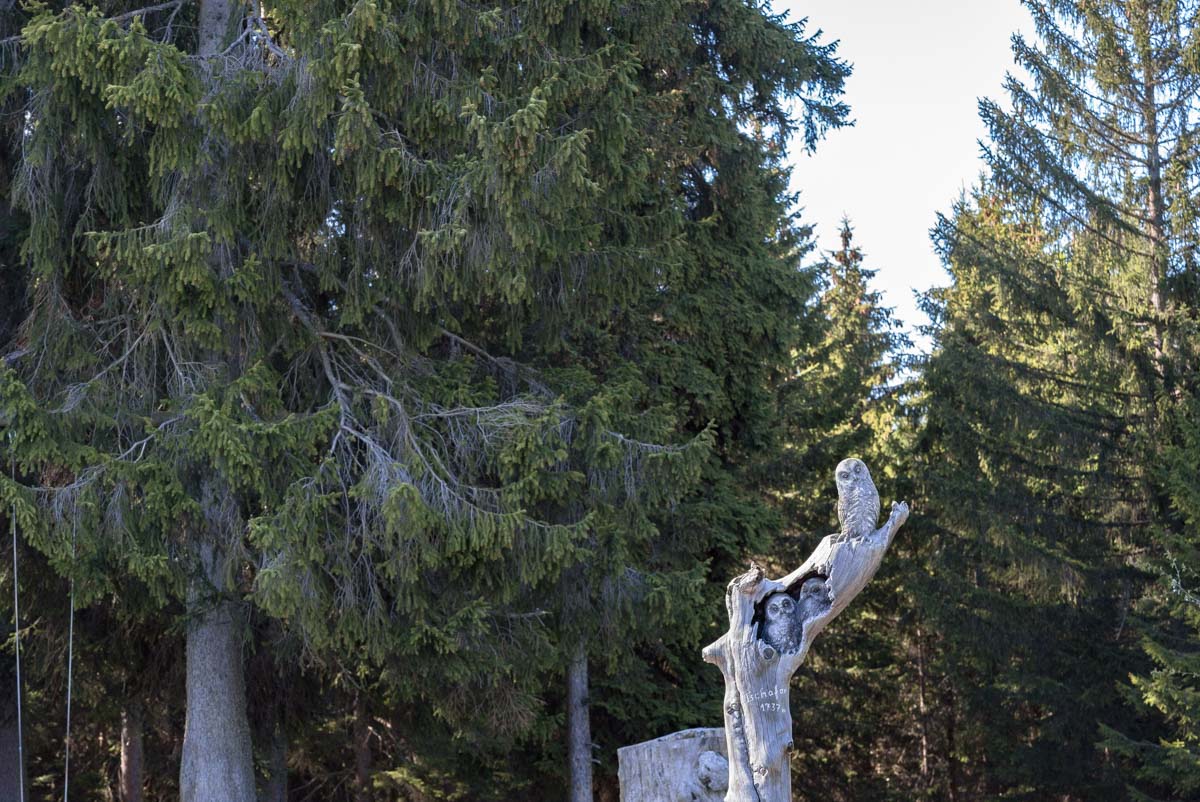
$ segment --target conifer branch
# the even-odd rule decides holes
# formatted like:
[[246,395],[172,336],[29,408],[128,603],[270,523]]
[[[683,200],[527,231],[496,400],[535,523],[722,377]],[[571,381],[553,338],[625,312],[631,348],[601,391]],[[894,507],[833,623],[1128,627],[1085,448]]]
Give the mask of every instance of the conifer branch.
[[[189,0],[171,0],[166,2],[144,7],[105,18],[115,22],[127,22],[137,17],[169,9],[173,9],[171,20],[174,16]],[[0,46],[23,41],[24,34],[22,33],[0,39]]]

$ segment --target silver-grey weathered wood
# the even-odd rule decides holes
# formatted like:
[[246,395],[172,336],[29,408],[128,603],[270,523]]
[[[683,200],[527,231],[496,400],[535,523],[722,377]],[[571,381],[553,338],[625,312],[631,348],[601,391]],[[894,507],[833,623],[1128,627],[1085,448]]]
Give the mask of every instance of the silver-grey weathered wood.
[[720,802],[727,786],[728,766],[725,756],[725,734],[722,728],[703,728],[681,731],[653,740],[618,749],[620,802]]
[[843,531],[824,538],[804,564],[780,580],[768,579],[757,564],[731,582],[725,596],[730,629],[702,652],[705,660],[720,667],[725,681],[724,707],[726,750],[729,760],[729,787],[724,802],[787,802],[791,800],[789,758],[793,744],[789,697],[789,681],[806,656],[815,638],[850,602],[874,576],[897,530],[906,521],[910,510],[905,503],[894,503],[885,526],[875,529],[879,508],[878,497],[865,464],[852,459],[838,465],[839,514]]

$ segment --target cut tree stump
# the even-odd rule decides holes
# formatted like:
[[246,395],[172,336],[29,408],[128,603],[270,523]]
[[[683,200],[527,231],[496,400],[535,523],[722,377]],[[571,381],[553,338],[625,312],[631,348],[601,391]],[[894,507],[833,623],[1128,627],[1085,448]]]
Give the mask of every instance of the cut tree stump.
[[618,749],[620,802],[720,802],[727,787],[728,765],[724,755],[726,746],[724,729],[718,728],[701,728],[677,732],[657,739]]

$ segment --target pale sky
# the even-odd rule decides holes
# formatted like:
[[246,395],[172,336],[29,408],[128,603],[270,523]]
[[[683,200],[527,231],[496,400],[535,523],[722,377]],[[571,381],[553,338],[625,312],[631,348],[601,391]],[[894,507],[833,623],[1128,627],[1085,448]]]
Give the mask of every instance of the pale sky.
[[982,170],[978,142],[986,133],[977,111],[977,99],[984,96],[1002,101],[1002,79],[1013,66],[1009,38],[1018,29],[1028,37],[1033,25],[1017,0],[774,0],[773,10],[788,13],[790,21],[808,17],[807,32],[825,31],[822,41],[840,40],[839,55],[854,66],[844,94],[856,125],[829,133],[811,157],[794,140],[792,188],[801,192],[802,220],[817,225],[817,243],[822,252],[837,247],[840,218],[850,216],[866,267],[877,270],[875,285],[909,329],[928,322],[916,306],[913,291],[949,283],[928,236],[938,211],[948,212],[961,191],[974,183]]

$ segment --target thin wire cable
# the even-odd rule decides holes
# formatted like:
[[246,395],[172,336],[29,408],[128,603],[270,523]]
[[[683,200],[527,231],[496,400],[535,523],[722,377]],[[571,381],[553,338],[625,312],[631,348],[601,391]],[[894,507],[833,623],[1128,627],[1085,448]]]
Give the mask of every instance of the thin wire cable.
[[71,719],[73,667],[73,636],[74,610],[74,578],[78,513],[78,503],[76,503],[72,523],[72,574],[70,582],[70,605],[69,618],[67,682],[66,705],[66,730],[64,738],[65,759],[64,764],[64,791],[63,798],[64,802],[68,802],[69,782]]
[[[14,500],[11,511],[10,518],[12,539],[13,559],[14,634],[16,661],[16,705],[17,719],[19,798],[20,802],[25,802],[26,798],[24,787],[23,734],[22,709],[22,693],[20,647],[20,624],[19,609],[17,539],[16,516],[16,505]],[[12,478],[15,485],[15,455],[10,460]],[[13,441],[10,433],[10,448]]]

